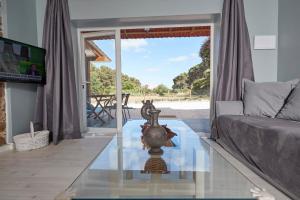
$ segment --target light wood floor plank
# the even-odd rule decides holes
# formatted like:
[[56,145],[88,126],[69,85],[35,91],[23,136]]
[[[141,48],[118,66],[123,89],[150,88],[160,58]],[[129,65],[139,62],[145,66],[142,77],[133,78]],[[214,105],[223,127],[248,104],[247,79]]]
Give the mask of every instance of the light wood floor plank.
[[32,151],[24,152],[9,151],[0,153],[0,200],[52,200],[60,193],[68,187],[88,165],[104,148],[111,139],[108,135],[107,137],[89,138],[74,140],[65,140],[55,146],[50,144],[48,147]]

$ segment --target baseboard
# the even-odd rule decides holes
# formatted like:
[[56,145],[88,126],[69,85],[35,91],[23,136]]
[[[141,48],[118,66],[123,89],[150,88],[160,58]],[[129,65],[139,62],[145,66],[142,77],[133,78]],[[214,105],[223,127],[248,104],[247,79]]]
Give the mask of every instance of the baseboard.
[[12,143],[10,144],[1,145],[0,148],[0,154],[1,152],[10,151],[14,149],[14,145]]

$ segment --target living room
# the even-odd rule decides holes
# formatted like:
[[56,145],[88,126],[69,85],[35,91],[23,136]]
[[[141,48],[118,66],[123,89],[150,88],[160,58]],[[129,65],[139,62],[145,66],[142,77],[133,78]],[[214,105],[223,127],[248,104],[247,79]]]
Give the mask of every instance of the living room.
[[[0,199],[48,199],[159,198],[190,198],[207,199],[211,198],[236,199],[299,199],[300,165],[293,158],[299,157],[299,150],[295,149],[299,143],[297,111],[297,80],[300,76],[298,53],[299,42],[298,37],[300,31],[297,25],[299,3],[291,0],[284,1],[272,0],[168,0],[160,1],[128,0],[124,1],[110,0],[28,0],[24,1],[12,0],[1,0],[2,33],[4,38],[46,49],[46,55],[58,55],[51,62],[49,57],[45,56],[47,85],[10,81],[2,81],[0,87],[1,112],[0,135],[5,144],[0,147]],[[159,122],[173,138],[170,143],[176,147],[162,147],[164,154],[152,158],[166,169],[160,174],[146,170],[146,160],[153,161],[147,150],[147,144],[141,142],[141,127],[145,121],[131,120],[123,126],[121,81],[116,79],[116,108],[117,124],[116,129],[100,135],[81,138],[81,134],[86,131],[83,118],[82,79],[80,72],[81,54],[81,45],[80,31],[88,29],[114,32],[116,50],[121,47],[121,29],[186,25],[211,25],[211,81],[212,85],[211,110],[211,120],[215,128],[207,133],[194,131],[178,118],[159,118]],[[37,122],[44,128],[50,130],[50,145],[39,149],[21,152],[15,150],[13,137],[42,127],[33,126],[30,130],[30,121]],[[61,53],[53,50],[54,44],[59,44],[53,39],[59,37],[65,43],[74,47],[65,52],[65,47],[60,47]],[[116,51],[116,73],[121,75],[121,54]],[[53,102],[45,106],[42,99],[44,95]],[[66,63],[69,70],[65,71],[60,66],[55,70],[59,63]],[[53,19],[62,20],[65,27],[57,27],[61,23],[53,23]],[[254,134],[253,138],[243,137],[242,132],[249,136],[249,131]],[[235,118],[227,118],[222,115],[239,115]],[[252,116],[261,116],[263,121],[257,121]],[[243,79],[255,79],[256,83],[243,81]],[[276,152],[277,158],[265,152]],[[266,166],[270,162],[276,170]],[[47,88],[48,93],[42,91],[43,87]],[[66,197],[72,188],[71,197]],[[229,44],[223,41],[237,41]],[[50,34],[58,34],[51,39]],[[61,71],[64,78],[56,72]],[[188,138],[182,135],[189,133]],[[45,120],[45,110],[48,116]],[[79,192],[74,195],[74,189]],[[59,88],[58,92],[52,88]]]

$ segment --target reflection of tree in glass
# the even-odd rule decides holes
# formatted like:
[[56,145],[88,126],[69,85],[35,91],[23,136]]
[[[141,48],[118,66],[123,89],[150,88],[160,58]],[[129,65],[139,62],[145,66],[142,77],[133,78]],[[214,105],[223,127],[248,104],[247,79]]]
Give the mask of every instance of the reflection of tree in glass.
[[97,67],[92,64],[90,72],[91,76],[90,80],[91,84],[91,93],[94,94],[114,94],[115,92],[115,70],[105,66]]
[[[106,66],[97,67],[91,64],[91,68],[90,72],[91,76],[90,80],[91,84],[91,93],[94,94],[115,94],[116,90],[115,83],[115,77],[116,71]],[[122,74],[122,84],[123,92],[126,93],[131,93],[131,94],[135,93],[139,93],[142,91],[142,87],[140,82],[137,78],[131,77],[127,75]]]

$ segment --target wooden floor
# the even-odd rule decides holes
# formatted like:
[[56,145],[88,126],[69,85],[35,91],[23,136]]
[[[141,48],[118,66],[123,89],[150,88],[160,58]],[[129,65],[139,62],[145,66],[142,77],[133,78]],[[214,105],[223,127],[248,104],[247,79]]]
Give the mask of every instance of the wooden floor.
[[[63,141],[57,146],[51,145],[45,148],[33,151],[25,152],[20,152],[10,151],[0,153],[0,200],[54,200],[55,197],[66,189],[80,174],[97,155],[101,152],[111,139],[110,135],[103,137],[88,138],[77,140],[67,140]],[[265,188],[278,200],[288,200],[290,199],[279,191],[250,170],[234,158],[227,152],[217,144],[212,141],[205,139],[209,144],[250,180],[261,188]],[[198,135],[202,137],[207,137],[207,134],[202,133]]]
[[67,140],[63,141],[57,146],[52,145],[38,150],[26,152],[18,152],[12,151],[0,153],[0,200],[27,200],[31,199],[40,200],[52,200],[61,192],[69,186],[105,146],[111,139],[111,137],[102,137],[100,138],[88,138],[76,140]]

